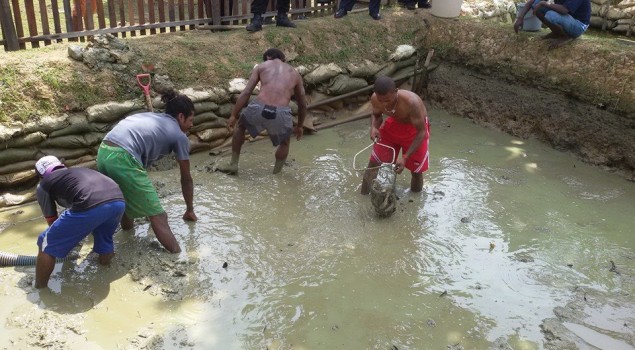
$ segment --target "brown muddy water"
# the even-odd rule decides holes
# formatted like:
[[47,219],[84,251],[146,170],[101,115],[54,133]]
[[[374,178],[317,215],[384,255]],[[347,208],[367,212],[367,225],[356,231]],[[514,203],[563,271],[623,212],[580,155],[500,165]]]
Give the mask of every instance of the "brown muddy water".
[[[117,255],[111,268],[99,267],[88,253],[93,242],[83,244],[78,262],[58,264],[50,282],[51,290],[33,290],[33,267],[0,268],[0,319],[0,348],[121,349],[426,349],[540,349],[544,348],[635,349],[635,184],[532,140],[523,140],[432,110],[431,160],[422,195],[408,192],[409,175],[397,176],[398,209],[390,218],[376,218],[368,197],[357,194],[362,175],[353,171],[353,155],[369,144],[367,120],[340,125],[292,143],[289,163],[278,176],[271,175],[274,150],[268,140],[245,145],[237,178],[207,171],[215,162],[227,159],[200,154],[193,155],[197,224],[184,223],[180,218],[184,209],[176,170],[151,173],[161,189],[172,226],[185,251],[176,257],[160,251],[146,222],[139,222],[135,232],[116,233]],[[4,229],[0,234],[0,251],[34,255],[36,235],[46,227],[35,204],[0,213]]]

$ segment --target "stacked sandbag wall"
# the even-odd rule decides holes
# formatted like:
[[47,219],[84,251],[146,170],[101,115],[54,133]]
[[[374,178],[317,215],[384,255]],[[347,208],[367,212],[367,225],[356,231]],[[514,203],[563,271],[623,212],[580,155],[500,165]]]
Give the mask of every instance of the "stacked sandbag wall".
[[[89,107],[84,112],[54,116],[37,117],[21,126],[0,126],[0,209],[35,200],[34,192],[38,179],[34,166],[37,159],[45,155],[55,155],[68,166],[88,167],[94,168],[98,147],[106,133],[120,120],[131,114],[147,111],[142,101],[110,102]],[[379,75],[399,76],[413,71],[416,60],[415,50],[411,47],[406,49],[402,48],[391,57],[391,61],[380,65],[369,61],[341,66],[334,63],[297,67],[298,72],[303,76],[310,106],[320,101],[369,87]],[[206,91],[187,89],[179,91],[191,98],[195,106],[194,124],[189,134],[191,153],[221,149],[231,144],[231,133],[226,127],[233,106],[246,83],[246,79],[238,78],[231,81],[227,88],[212,88]],[[321,114],[341,107],[342,100],[327,104],[322,104],[306,117],[305,127],[312,128],[314,124],[322,123]],[[355,103],[367,101],[370,92],[359,96],[351,96],[349,100]],[[152,101],[153,107],[157,112],[165,107],[157,95]],[[290,103],[293,115],[297,117],[298,105],[294,101]],[[256,89],[252,98],[258,93]]]

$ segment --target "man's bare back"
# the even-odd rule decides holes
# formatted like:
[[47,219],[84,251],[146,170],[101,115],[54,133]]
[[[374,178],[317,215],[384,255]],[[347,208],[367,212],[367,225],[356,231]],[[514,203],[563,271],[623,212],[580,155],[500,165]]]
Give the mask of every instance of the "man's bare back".
[[299,73],[290,65],[278,59],[269,60],[259,64],[256,68],[259,80],[261,85],[259,94],[257,98],[265,104],[275,106],[288,106],[297,86],[302,83]]

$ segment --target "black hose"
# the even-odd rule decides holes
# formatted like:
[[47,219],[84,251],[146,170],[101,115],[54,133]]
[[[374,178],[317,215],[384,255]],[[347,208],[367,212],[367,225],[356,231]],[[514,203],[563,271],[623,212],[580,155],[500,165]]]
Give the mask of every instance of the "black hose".
[[[3,252],[0,252],[0,267],[17,266],[31,266],[36,265],[36,256],[20,255]],[[57,263],[74,260],[78,258],[75,256],[68,256],[64,258],[56,258],[55,261]]]

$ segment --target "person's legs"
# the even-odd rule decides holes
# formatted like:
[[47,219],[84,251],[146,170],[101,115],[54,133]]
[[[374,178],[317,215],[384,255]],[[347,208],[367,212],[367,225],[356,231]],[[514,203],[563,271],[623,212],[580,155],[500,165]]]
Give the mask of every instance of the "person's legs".
[[378,20],[381,18],[379,13],[381,0],[370,0],[369,5],[369,14],[373,19]]
[[123,230],[129,230],[133,229],[134,225],[134,220],[130,218],[124,213],[121,219],[121,226]]
[[167,215],[164,211],[163,213],[149,217],[150,222],[153,230],[158,240],[162,245],[165,248],[172,253],[179,253],[181,250],[179,245],[173,233],[170,228],[168,222]]
[[363,176],[360,193],[364,195],[369,194],[372,182],[377,176],[378,172],[378,168],[380,164],[371,159],[368,164],[367,168]]
[[340,4],[338,9],[334,15],[335,18],[339,18],[343,17],[347,15],[348,11],[351,11],[355,3],[355,0],[341,0]]
[[423,174],[421,173],[417,173],[411,172],[411,187],[410,185],[411,192],[417,193],[422,191],[423,185]]
[[113,257],[114,255],[114,247],[113,236],[123,215],[125,208],[125,201],[115,201],[103,204],[98,207],[101,212],[97,214],[105,220],[92,231],[94,239],[93,251],[99,255],[99,263],[103,265],[108,265]]
[[564,15],[558,13],[554,11],[548,11],[545,15],[545,20],[550,23],[555,27],[559,28],[561,34],[553,39],[548,49],[552,49],[560,47],[580,36],[585,32],[588,26],[577,20],[568,14]]
[[40,249],[36,260],[35,283],[35,288],[41,289],[42,288],[46,288],[51,275],[54,269],[55,263],[55,257],[45,253]]
[[290,0],[277,0],[277,7],[276,26],[295,28],[296,26],[288,17],[287,13],[288,13],[290,6]]
[[284,140],[279,144],[275,153],[275,160],[276,158],[273,174],[275,174],[279,173],[282,169],[287,158],[289,150],[290,138],[290,137]]
[[246,30],[250,32],[254,32],[262,30],[263,20],[262,14],[266,13],[266,7],[269,0],[252,0],[251,5],[251,11],[253,14],[253,18],[250,24],[246,26]]
[[218,171],[232,175],[238,174],[238,166],[242,145],[244,145],[246,128],[244,124],[239,120],[233,134],[232,139],[232,157],[230,162],[226,164],[219,165],[216,169]]

